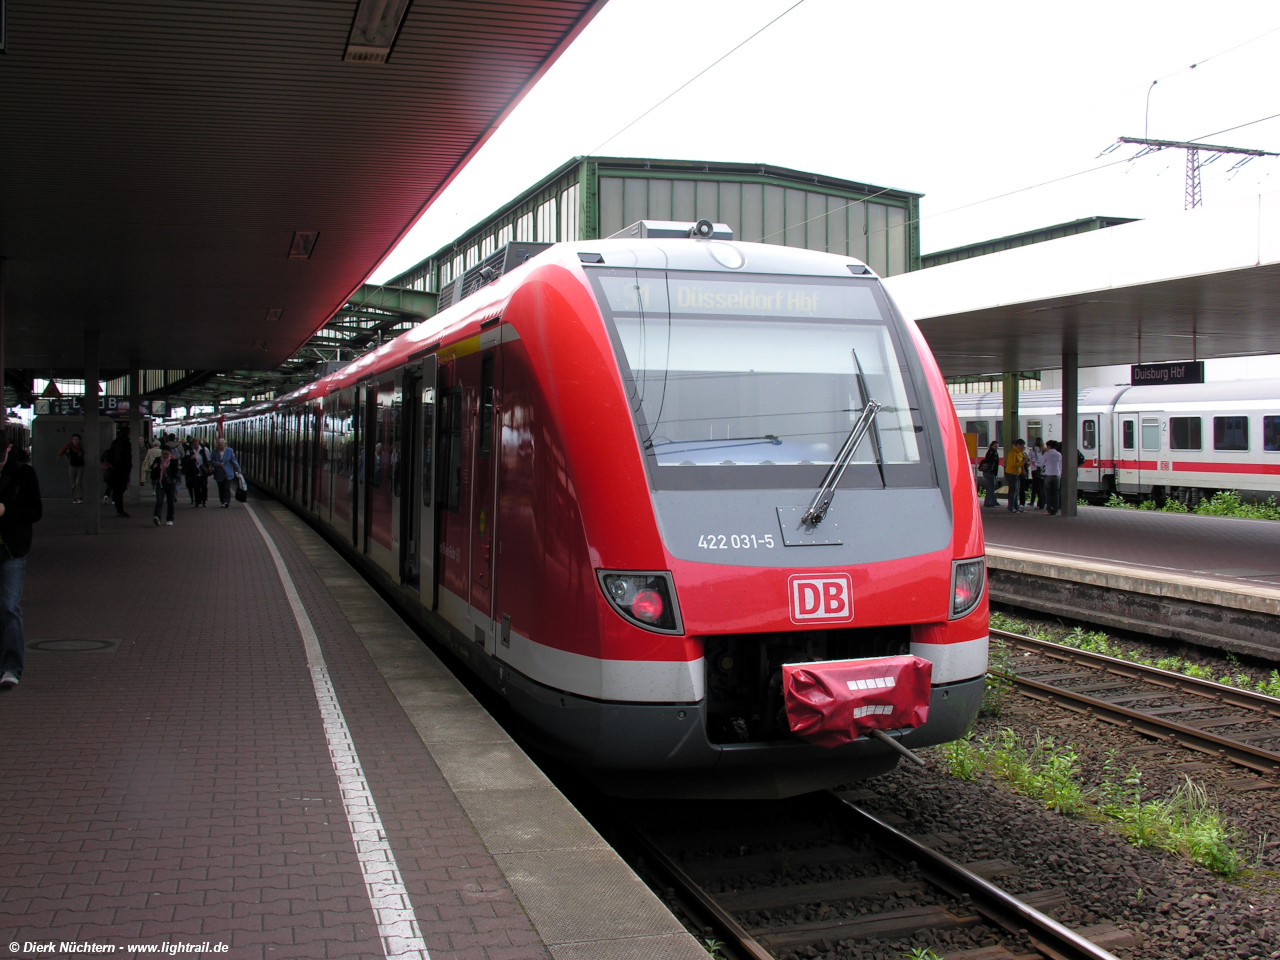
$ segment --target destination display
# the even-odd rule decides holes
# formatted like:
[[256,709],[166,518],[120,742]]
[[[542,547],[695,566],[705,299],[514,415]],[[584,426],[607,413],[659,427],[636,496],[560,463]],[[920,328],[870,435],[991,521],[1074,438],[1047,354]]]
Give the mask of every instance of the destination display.
[[1152,385],[1197,384],[1204,383],[1204,361],[1199,361],[1184,362],[1131,365],[1131,385]]

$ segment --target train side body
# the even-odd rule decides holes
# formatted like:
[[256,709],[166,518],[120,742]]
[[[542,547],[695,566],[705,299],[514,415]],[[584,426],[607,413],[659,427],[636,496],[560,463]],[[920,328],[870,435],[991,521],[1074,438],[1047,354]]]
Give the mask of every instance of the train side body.
[[[1104,497],[1112,493],[1142,496],[1173,496],[1185,502],[1198,500],[1220,490],[1236,490],[1246,499],[1263,499],[1280,495],[1280,379],[1263,379],[1185,385],[1090,388],[1079,391],[1078,451],[1084,459],[1078,470],[1079,490]],[[1021,436],[1061,439],[1061,392],[1056,390],[1023,391],[1019,405],[1019,428]],[[963,429],[995,437],[994,424],[1003,417],[1001,394],[953,395],[952,400]]]
[[[598,241],[558,245],[358,362],[268,407],[248,410],[227,428],[252,478],[311,518],[415,618],[511,702],[530,738],[618,793],[710,797],[788,795],[882,773],[897,756],[867,737],[834,750],[802,742],[785,729],[777,680],[782,663],[912,653],[934,663],[929,723],[901,738],[910,747],[963,736],[980,706],[987,656],[986,593],[960,617],[952,616],[954,562],[984,557],[978,505],[962,435],[943,380],[919,332],[899,316],[873,277],[852,278],[849,259],[767,245],[669,241]],[[783,528],[809,501],[825,468],[786,436],[729,438],[724,419],[708,408],[706,441],[688,434],[699,396],[724,398],[751,386],[730,372],[710,388],[672,359],[682,349],[745,350],[755,328],[725,326],[719,314],[680,319],[675,292],[722,296],[734,286],[804,298],[807,290],[854,289],[878,320],[862,322],[860,342],[881,344],[889,360],[868,379],[883,391],[898,383],[897,420],[852,466],[815,543]],[[645,625],[604,594],[608,579],[662,578],[670,590],[667,626]],[[794,582],[825,578],[848,583],[848,615],[806,620],[797,612]],[[673,301],[661,320],[624,316],[631,274]],[[793,366],[813,362],[824,377],[834,362],[784,342],[777,346],[779,383],[809,383]],[[633,330],[668,338],[663,375],[634,370]],[[744,424],[781,416],[777,393],[766,409],[741,414]],[[860,402],[841,393],[833,423],[848,423]],[[777,329],[799,336],[806,322],[784,318]],[[637,396],[660,382],[663,396]],[[894,444],[916,452],[892,459]]]

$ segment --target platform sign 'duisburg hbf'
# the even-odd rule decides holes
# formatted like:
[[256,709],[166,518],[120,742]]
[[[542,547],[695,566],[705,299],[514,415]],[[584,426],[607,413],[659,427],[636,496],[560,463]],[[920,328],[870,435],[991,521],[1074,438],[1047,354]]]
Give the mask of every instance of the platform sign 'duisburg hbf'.
[[822,576],[806,575],[794,575],[789,578],[790,605],[791,617],[794,623],[835,622],[851,622],[854,615],[851,577],[847,574],[827,574]]
[[1198,384],[1204,383],[1204,363],[1200,361],[1131,365],[1131,386],[1145,385]]

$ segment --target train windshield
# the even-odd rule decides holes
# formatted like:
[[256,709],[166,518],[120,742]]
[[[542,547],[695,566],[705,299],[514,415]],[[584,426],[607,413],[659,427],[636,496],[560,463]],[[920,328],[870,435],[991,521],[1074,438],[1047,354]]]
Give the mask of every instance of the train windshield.
[[817,482],[836,456],[870,396],[882,405],[873,431],[861,445],[842,486],[881,485],[878,457],[888,486],[914,486],[934,483],[912,382],[898,332],[875,282],[827,278],[705,275],[672,272],[600,270],[591,273],[607,321],[655,486],[664,488],[808,486]]

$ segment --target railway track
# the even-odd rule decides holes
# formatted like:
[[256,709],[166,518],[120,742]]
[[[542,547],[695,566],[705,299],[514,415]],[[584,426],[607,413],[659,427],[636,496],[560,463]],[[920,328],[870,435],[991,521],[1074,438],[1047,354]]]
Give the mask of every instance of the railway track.
[[990,636],[1025,654],[1024,661],[1004,676],[1023,694],[1128,727],[1147,736],[1176,743],[1229,761],[1261,774],[1280,774],[1280,699],[1014,633],[993,629]]
[[[1005,943],[978,946],[956,937],[955,949],[940,948],[946,960],[1103,960],[1114,957],[1102,946],[1060,924],[1036,908],[1037,896],[1045,909],[1061,900],[1061,893],[1028,894],[1025,902],[994,886],[988,879],[1018,868],[998,860],[960,866],[926,844],[932,838],[912,838],[861,807],[847,794],[828,793],[807,798],[809,817],[767,815],[761,823],[732,822],[734,814],[726,812],[707,823],[621,823],[623,845],[670,902],[731,960],[773,960],[778,957],[830,955],[838,942],[854,941],[860,955],[887,949],[886,942],[914,937],[926,929],[945,935],[983,925],[1006,932]],[[1126,933],[1104,924],[1095,932],[1124,946]]]

